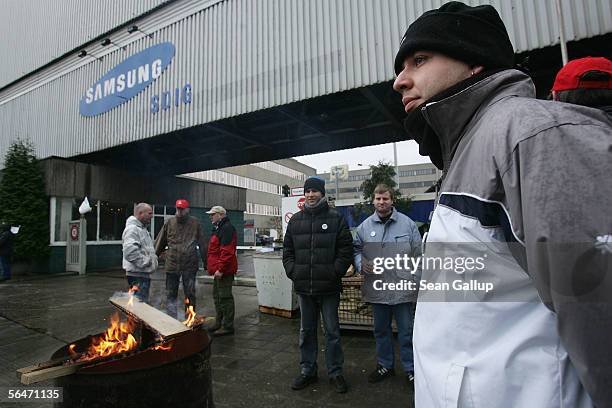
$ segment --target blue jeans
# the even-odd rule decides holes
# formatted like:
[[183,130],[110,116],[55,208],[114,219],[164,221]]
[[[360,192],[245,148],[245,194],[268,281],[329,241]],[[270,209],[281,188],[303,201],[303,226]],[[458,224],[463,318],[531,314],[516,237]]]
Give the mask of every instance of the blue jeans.
[[306,376],[312,376],[317,375],[317,361],[318,341],[317,334],[319,322],[319,313],[322,316],[324,325],[324,332],[326,340],[325,357],[328,375],[331,378],[342,375],[342,368],[344,361],[344,357],[341,345],[338,311],[340,295],[338,294],[320,296],[298,295],[301,313],[301,324],[299,344],[301,373]]
[[0,270],[2,273],[2,277],[5,279],[10,279],[11,277],[11,271],[8,256],[0,256]]
[[148,303],[149,298],[150,284],[150,278],[127,276],[127,281],[130,289],[133,286],[138,286],[138,291],[135,292],[135,296],[142,301]]
[[412,341],[414,312],[415,304],[411,302],[393,305],[371,303],[374,323],[374,333],[376,344],[377,362],[383,367],[391,369],[394,365],[394,354],[392,324],[392,318],[395,317],[398,331],[398,339],[400,347],[400,359],[405,371],[414,371],[413,345]]

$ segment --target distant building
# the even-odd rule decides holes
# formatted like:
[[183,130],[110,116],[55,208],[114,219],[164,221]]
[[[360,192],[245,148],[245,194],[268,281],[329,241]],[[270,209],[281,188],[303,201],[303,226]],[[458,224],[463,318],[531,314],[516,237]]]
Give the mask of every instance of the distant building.
[[[404,165],[398,166],[399,184],[399,188],[402,196],[407,197],[417,194],[423,193],[437,181],[441,175],[441,171],[436,168],[433,164],[429,163],[420,164]],[[318,175],[326,180],[326,191],[328,196],[340,200],[359,201],[363,199],[363,192],[361,188],[362,183],[370,177],[370,168],[365,168],[354,170],[349,170],[348,181],[339,180],[338,184],[340,196],[336,197],[336,181],[330,181],[330,173],[323,173]]]
[[279,234],[282,227],[281,216],[282,186],[287,185],[291,188],[302,186],[307,177],[316,174],[316,170],[294,159],[283,159],[272,161],[251,164],[185,174],[181,177],[203,180],[247,189],[246,196],[246,210],[244,214],[245,223],[252,221],[256,234],[270,235],[270,230],[276,230]]

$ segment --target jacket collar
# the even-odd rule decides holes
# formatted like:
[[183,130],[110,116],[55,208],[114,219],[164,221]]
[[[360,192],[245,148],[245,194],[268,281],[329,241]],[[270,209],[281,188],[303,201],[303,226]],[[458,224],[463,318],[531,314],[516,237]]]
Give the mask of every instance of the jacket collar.
[[437,95],[422,107],[419,113],[423,116],[427,129],[419,129],[419,131],[433,133],[430,137],[435,137],[439,143],[441,154],[442,168],[447,171],[458,144],[465,133],[466,128],[473,119],[481,116],[483,108],[509,96],[535,97],[535,88],[533,83],[527,75],[517,70],[510,69],[492,72],[485,72],[461,82]]
[[225,216],[217,222],[214,226],[215,230],[217,230],[218,229],[228,221],[228,217],[226,216]]
[[146,228],[146,226],[139,220],[134,216],[132,214],[126,221],[126,225],[133,225],[139,228]]
[[[393,208],[392,206],[392,212],[390,217],[389,220],[391,220],[395,222],[397,221],[397,211],[394,206]],[[375,210],[373,220],[374,221],[378,223],[382,223],[382,222],[378,213]]]
[[319,202],[315,205],[311,207],[305,205],[303,210],[307,213],[310,214],[317,214],[322,212],[328,209],[329,207],[327,197],[323,196]]

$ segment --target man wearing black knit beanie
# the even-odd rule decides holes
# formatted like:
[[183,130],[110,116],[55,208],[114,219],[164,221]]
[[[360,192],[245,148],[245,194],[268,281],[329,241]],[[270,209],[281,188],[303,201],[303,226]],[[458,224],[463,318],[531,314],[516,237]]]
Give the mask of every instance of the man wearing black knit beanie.
[[299,300],[301,321],[299,342],[300,360],[300,372],[291,385],[292,390],[302,390],[318,381],[318,369],[317,358],[319,346],[317,333],[319,328],[319,316],[322,316],[325,336],[325,359],[328,379],[337,393],[346,393],[349,389],[343,373],[344,356],[341,343],[338,311],[342,286],[341,278],[345,275],[352,262],[353,254],[352,237],[345,219],[336,209],[330,207],[325,196],[325,181],[314,175],[304,182],[305,201],[303,209],[292,216],[288,223],[284,238],[283,253],[283,263],[286,274],[292,281]]
[[[419,144],[419,150],[444,172],[440,194],[426,242],[414,332],[415,395],[416,407],[461,406],[503,407],[612,407],[612,357],[607,340],[612,336],[612,229],[609,199],[612,195],[612,147],[612,125],[601,111],[573,105],[536,100],[534,84],[528,76],[514,68],[514,51],[504,24],[493,6],[471,7],[459,2],[451,2],[423,14],[409,26],[401,41],[393,66],[397,75],[393,88],[401,94],[406,115],[405,132]],[[428,261],[442,256],[453,261],[454,268]]]

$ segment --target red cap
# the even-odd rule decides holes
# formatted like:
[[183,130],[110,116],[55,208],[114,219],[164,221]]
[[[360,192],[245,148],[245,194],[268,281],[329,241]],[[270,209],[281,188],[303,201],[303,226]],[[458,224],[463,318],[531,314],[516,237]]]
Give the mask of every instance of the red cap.
[[185,208],[189,208],[189,203],[187,200],[181,199],[177,199],[175,205],[176,208],[180,208],[184,209]]
[[[590,88],[591,89],[612,89],[612,62],[606,58],[602,57],[588,57],[570,61],[558,72],[553,85],[552,90],[557,92],[561,91]],[[582,76],[589,71],[601,71],[609,74],[608,80],[589,80],[581,79]]]

